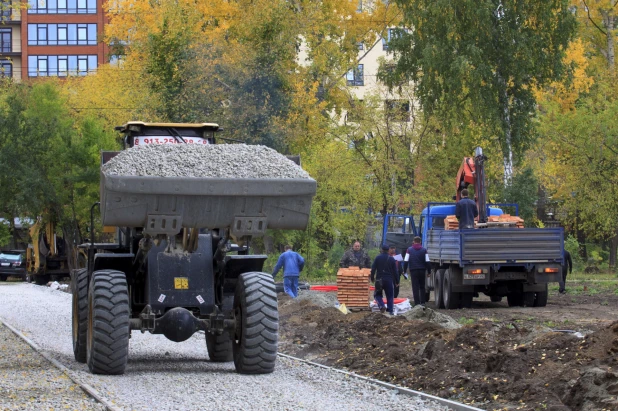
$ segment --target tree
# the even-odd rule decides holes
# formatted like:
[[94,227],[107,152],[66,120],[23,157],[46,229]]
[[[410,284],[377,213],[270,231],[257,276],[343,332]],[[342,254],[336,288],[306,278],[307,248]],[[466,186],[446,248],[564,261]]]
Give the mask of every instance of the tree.
[[576,9],[576,13],[581,22],[580,29],[580,35],[587,43],[591,45],[591,51],[597,55],[600,55],[605,62],[608,70],[613,73],[615,70],[615,41],[618,30],[618,16],[617,12],[618,0],[574,0],[573,4]]
[[438,115],[450,131],[474,127],[483,135],[495,137],[502,151],[505,186],[509,183],[513,174],[513,168],[533,139],[533,123],[536,103],[532,90],[560,77],[564,71],[562,60],[566,47],[575,30],[575,20],[565,0],[535,2],[520,0],[495,0],[473,1],[425,0],[409,1],[395,0],[404,13],[403,24],[408,30],[403,30],[388,44],[398,62],[393,72],[382,71],[382,76],[392,87],[396,81],[411,80],[415,83],[415,95],[425,113]]

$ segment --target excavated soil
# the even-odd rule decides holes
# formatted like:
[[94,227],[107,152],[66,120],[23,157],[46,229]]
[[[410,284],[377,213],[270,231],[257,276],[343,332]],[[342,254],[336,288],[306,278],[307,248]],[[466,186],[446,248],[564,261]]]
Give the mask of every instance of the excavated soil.
[[[280,351],[310,360],[490,410],[618,410],[618,323],[616,315],[618,296],[608,290],[594,295],[560,295],[552,293],[546,308],[509,308],[505,302],[491,303],[486,298],[474,303],[473,308],[440,312],[451,316],[463,326],[451,331],[437,324],[416,319],[408,320],[404,316],[388,317],[382,314],[363,311],[344,315],[334,307],[335,293],[302,292],[298,301],[280,293]],[[428,311],[434,304],[428,303]]]

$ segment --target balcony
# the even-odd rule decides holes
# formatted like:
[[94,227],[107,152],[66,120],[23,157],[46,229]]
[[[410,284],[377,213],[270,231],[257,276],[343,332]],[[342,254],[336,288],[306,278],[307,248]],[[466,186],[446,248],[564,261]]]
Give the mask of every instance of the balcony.
[[13,45],[11,41],[0,41],[0,55],[5,56],[10,56],[21,55],[21,45],[19,44],[18,43],[17,47],[13,47]]
[[11,2],[0,1],[0,23],[5,25],[13,23],[18,25],[21,21],[21,13],[19,9],[13,9]]

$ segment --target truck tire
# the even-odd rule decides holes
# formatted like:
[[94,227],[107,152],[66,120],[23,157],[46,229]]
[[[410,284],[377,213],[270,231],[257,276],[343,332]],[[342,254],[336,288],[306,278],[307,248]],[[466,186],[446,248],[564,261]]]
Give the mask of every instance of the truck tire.
[[520,290],[516,292],[510,292],[507,296],[507,302],[509,307],[515,307],[522,306],[523,304],[523,294]]
[[236,321],[235,333],[232,345],[235,369],[239,374],[264,374],[273,372],[277,356],[278,336],[278,315],[277,296],[274,282],[271,274],[256,272],[248,272],[240,275],[237,282],[234,299],[234,313]]
[[522,294],[522,298],[523,306],[526,307],[533,307],[535,302],[536,293],[534,292],[523,292]]
[[451,270],[448,269],[444,272],[442,284],[443,292],[443,303],[445,309],[455,309],[459,308],[460,300],[460,293],[454,292],[452,288]]
[[434,295],[435,305],[436,309],[440,309],[444,308],[443,299],[442,285],[442,281],[444,274],[445,270],[439,269],[441,270],[436,270],[434,280]]
[[71,280],[72,304],[72,334],[73,348],[75,360],[81,363],[86,363],[87,357],[87,338],[88,316],[88,273],[87,269],[74,270]]
[[540,292],[536,292],[535,295],[534,307],[544,307],[547,305],[548,297],[548,287],[546,283],[545,288],[545,290]]
[[40,275],[34,275],[34,280],[36,285],[41,285],[39,286],[47,285],[47,284],[50,280],[50,275],[46,274],[42,274]]
[[211,362],[229,362],[234,360],[233,354],[232,341],[228,331],[224,331],[221,335],[216,335],[206,331],[206,344],[209,357]]
[[128,349],[130,333],[130,310],[128,288],[125,273],[114,270],[100,270],[92,274],[88,295],[87,359],[88,367],[93,374],[115,375],[124,374],[128,358]]

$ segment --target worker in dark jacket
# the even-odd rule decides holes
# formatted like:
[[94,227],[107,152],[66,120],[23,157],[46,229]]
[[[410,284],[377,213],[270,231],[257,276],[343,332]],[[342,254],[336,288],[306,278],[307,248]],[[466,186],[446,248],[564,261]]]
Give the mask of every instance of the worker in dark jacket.
[[459,222],[459,228],[464,229],[475,228],[475,223],[474,219],[478,216],[478,208],[475,202],[468,198],[468,190],[464,188],[461,192],[461,199],[457,202],[456,207],[455,215]]
[[404,273],[403,266],[404,264],[403,259],[400,254],[397,253],[396,246],[391,245],[388,254],[395,260],[396,266],[396,272],[394,288],[394,298],[398,298],[399,292],[400,291],[401,277]]
[[[394,286],[396,274],[396,264],[394,258],[388,255],[389,245],[382,245],[382,251],[374,260],[371,270],[371,282],[375,282],[375,291],[374,296],[381,312],[387,311],[393,316],[394,298]],[[385,292],[387,301],[386,308],[382,298],[382,289]]]
[[427,251],[421,244],[421,238],[417,236],[413,238],[413,245],[407,249],[404,261],[404,271],[410,270],[414,305],[420,305],[424,308],[426,303],[425,298],[425,274],[429,264],[427,260]]
[[359,241],[355,241],[351,249],[347,250],[344,254],[340,262],[340,267],[346,267],[354,266],[362,268],[370,268],[371,264],[370,258],[364,249],[361,248],[361,244]]
[[569,251],[565,250],[564,251],[564,261],[562,267],[562,281],[559,281],[559,293],[564,294],[566,291],[565,285],[566,285],[567,270],[568,268],[568,273],[572,273],[572,264],[573,266],[571,255]]
[[284,253],[281,254],[275,266],[272,274],[274,279],[281,268],[283,268],[284,291],[294,299],[298,296],[298,285],[300,272],[303,270],[305,262],[301,255],[293,251],[291,245],[286,245]]

